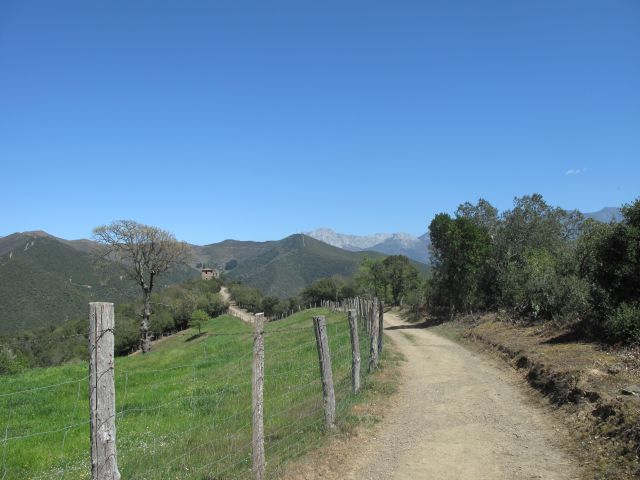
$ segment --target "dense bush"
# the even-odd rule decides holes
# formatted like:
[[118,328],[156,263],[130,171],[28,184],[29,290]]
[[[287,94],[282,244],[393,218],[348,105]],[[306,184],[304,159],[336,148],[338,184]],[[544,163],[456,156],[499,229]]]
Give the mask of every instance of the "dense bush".
[[513,209],[498,215],[497,210],[483,199],[476,206],[469,203],[459,206],[454,219],[446,214],[438,214],[429,226],[434,270],[424,297],[431,311],[438,314],[501,308],[533,321],[553,320],[562,324],[591,325],[614,341],[640,342],[640,199],[622,208],[624,220],[617,224],[604,224],[589,220],[585,222],[581,214],[549,206],[539,194],[515,199]]
[[231,295],[238,306],[252,312],[261,312],[263,295],[260,290],[240,283],[234,283],[228,286]]
[[262,312],[268,318],[274,319],[286,314],[297,309],[300,303],[299,299],[295,297],[284,299],[274,296],[264,296],[260,290],[240,283],[234,283],[229,286],[229,290],[233,299],[235,300],[237,305],[251,312],[255,313]]
[[365,256],[355,277],[355,282],[349,283],[342,287],[340,291],[340,296],[346,298],[352,297],[359,294],[374,296],[392,305],[399,305],[408,299],[417,298],[422,282],[418,270],[412,265],[407,257],[402,255],[394,255],[375,260]]
[[9,374],[13,374],[21,372],[29,366],[27,361],[21,353],[15,351],[9,346],[0,344],[0,375]]
[[336,276],[329,278],[325,278],[318,280],[301,292],[301,300],[304,305],[313,305],[318,304],[324,300],[330,300],[337,301],[355,296],[358,290],[353,281],[343,279],[342,277]]
[[640,343],[640,302],[622,303],[607,314],[604,324],[607,332],[613,341],[628,341],[636,343]]
[[584,277],[589,280],[591,287],[591,301],[594,312],[594,321],[604,326],[605,331],[613,341],[630,341],[640,344],[640,199],[622,207],[623,219],[620,223],[601,227],[591,227],[580,250]]

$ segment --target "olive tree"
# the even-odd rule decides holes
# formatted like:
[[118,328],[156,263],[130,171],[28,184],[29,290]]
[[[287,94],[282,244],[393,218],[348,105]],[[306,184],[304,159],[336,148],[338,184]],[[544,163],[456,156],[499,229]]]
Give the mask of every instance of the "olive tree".
[[145,225],[131,220],[117,220],[108,225],[98,227],[93,230],[93,238],[105,247],[100,253],[103,257],[115,260],[121,265],[126,275],[134,281],[141,288],[143,296],[143,311],[140,326],[140,340],[142,352],[147,353],[151,347],[151,336],[149,330],[149,320],[151,313],[151,294],[157,277],[165,273],[173,267],[179,264],[186,263],[191,255],[191,249],[186,243],[177,241],[174,235],[157,227]]

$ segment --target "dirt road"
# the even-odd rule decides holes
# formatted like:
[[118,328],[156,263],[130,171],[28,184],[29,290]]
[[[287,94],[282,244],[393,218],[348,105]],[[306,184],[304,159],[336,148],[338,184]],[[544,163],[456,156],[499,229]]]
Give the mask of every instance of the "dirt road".
[[407,359],[403,367],[403,380],[393,408],[385,417],[382,425],[371,440],[356,448],[340,477],[348,479],[412,479],[494,480],[503,479],[582,479],[575,461],[561,450],[558,443],[565,435],[562,429],[554,426],[552,418],[528,400],[524,391],[514,375],[491,365],[488,361],[456,344],[425,329],[412,328],[393,314],[386,314],[385,319],[387,333]]
[[235,302],[231,298],[231,294],[226,286],[221,286],[220,292],[219,292],[223,300],[229,304],[228,313],[233,316],[240,319],[246,323],[253,324],[254,322],[254,315],[247,311],[241,308],[237,307]]

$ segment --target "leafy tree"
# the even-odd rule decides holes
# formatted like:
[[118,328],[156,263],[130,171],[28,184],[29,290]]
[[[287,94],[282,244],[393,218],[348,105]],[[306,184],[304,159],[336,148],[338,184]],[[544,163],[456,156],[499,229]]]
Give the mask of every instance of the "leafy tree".
[[353,280],[349,280],[344,282],[339,288],[338,296],[341,298],[355,298],[358,294],[358,288],[356,284]]
[[605,227],[596,227],[589,229],[580,249],[582,262],[582,271],[592,283],[592,303],[598,319],[612,339],[640,342],[640,198],[622,207],[623,221],[617,224],[612,224]]
[[400,255],[394,255],[386,258],[382,261],[386,283],[390,287],[392,301],[394,305],[400,305],[402,298],[418,287],[419,283],[419,277],[417,269],[411,264],[406,256]]
[[341,286],[344,282],[338,278],[326,278],[318,280],[304,290],[301,294],[304,303],[313,304],[321,302],[323,300],[338,300],[341,298],[339,294]]
[[386,294],[388,282],[387,274],[385,270],[385,267],[380,259],[373,259],[365,255],[355,276],[355,281],[359,288],[363,292],[381,299],[386,299]]
[[578,244],[577,239],[582,231],[584,220],[578,211],[568,211],[548,205],[539,193],[514,199],[514,209],[504,213],[493,240],[493,266],[495,270],[496,304],[533,318],[561,318],[570,319],[579,317],[586,308],[586,283],[579,278],[576,251]]
[[203,310],[197,309],[191,314],[189,324],[191,328],[198,328],[198,334],[201,334],[201,329],[210,319],[209,315]]
[[272,296],[268,296],[263,298],[261,303],[262,311],[265,315],[265,316],[270,317],[277,313],[279,309],[278,308],[280,301],[278,297]]
[[499,225],[498,210],[494,207],[487,200],[480,198],[475,206],[468,201],[458,206],[455,216],[469,219],[477,225],[485,228],[490,235],[494,235]]
[[448,214],[438,214],[431,223],[429,228],[434,266],[434,275],[433,280],[437,293],[435,297],[439,308],[448,307],[450,315],[459,310],[467,311],[482,304],[479,294],[480,290],[479,285],[483,270],[489,258],[491,250],[491,240],[486,228],[465,217],[459,217],[452,219]]
[[134,280],[142,290],[143,302],[144,307],[140,324],[140,340],[143,354],[151,349],[151,337],[149,329],[149,320],[151,313],[151,294],[157,277],[163,274],[176,265],[187,262],[191,254],[189,246],[183,242],[178,242],[172,234],[157,227],[141,224],[131,220],[120,220],[107,225],[95,228],[93,232],[94,239],[105,247],[101,254],[105,257],[111,257],[118,261],[127,276]]
[[346,287],[344,297],[354,296],[359,291],[396,305],[400,304],[403,299],[419,286],[419,273],[406,256],[400,255],[393,255],[382,259],[373,259],[369,257],[364,257],[355,278],[355,285]]
[[150,323],[150,330],[154,337],[157,338],[161,336],[166,332],[174,330],[175,325],[173,316],[169,310],[165,309],[154,310]]
[[598,267],[595,271],[595,280],[599,286],[608,292],[608,301],[613,307],[625,302],[640,300],[640,198],[631,204],[625,205],[622,210],[624,220],[612,227],[596,246],[597,252]]
[[262,301],[263,295],[260,290],[240,283],[234,283],[228,286],[229,291],[232,297],[240,307],[244,308],[252,312],[260,312],[262,307]]
[[228,308],[228,303],[224,302],[220,294],[216,293],[208,293],[206,296],[207,303],[206,301],[205,311],[212,317],[216,317],[221,315],[227,312]]
[[584,218],[578,211],[566,211],[560,208],[549,206],[539,193],[514,199],[514,209],[504,212],[495,240],[498,255],[503,262],[523,262],[529,249],[541,249],[549,251],[554,256],[566,249],[570,240],[574,240],[579,236]]

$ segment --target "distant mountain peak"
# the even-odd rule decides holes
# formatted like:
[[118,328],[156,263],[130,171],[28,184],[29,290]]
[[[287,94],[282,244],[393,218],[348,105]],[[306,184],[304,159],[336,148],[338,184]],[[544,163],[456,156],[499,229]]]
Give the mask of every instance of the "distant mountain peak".
[[20,235],[32,237],[43,238],[57,238],[52,235],[42,230],[35,230],[33,231],[29,231],[21,232]]
[[306,232],[306,235],[334,246],[344,249],[354,251],[364,250],[369,248],[390,238],[394,234],[386,233],[380,233],[364,236],[352,235],[339,233],[330,228],[324,227],[310,232]]
[[600,210],[595,212],[584,213],[585,218],[590,218],[602,222],[607,223],[612,221],[617,222],[622,221],[623,217],[620,208],[614,207],[605,207]]
[[404,255],[416,261],[423,263],[429,263],[428,242],[428,238],[417,237],[413,235],[403,232],[389,233],[379,233],[362,236],[339,233],[330,228],[324,227],[306,233],[307,235],[330,245],[347,250],[354,251],[373,251],[390,255]]

